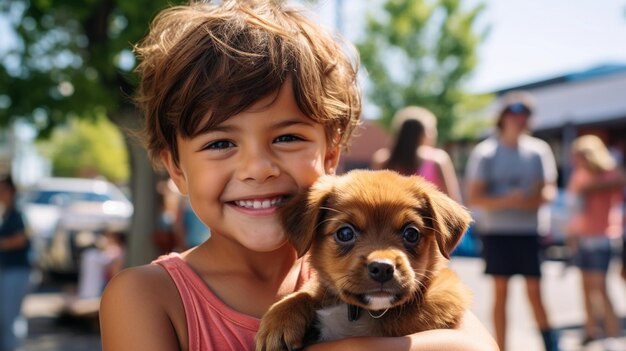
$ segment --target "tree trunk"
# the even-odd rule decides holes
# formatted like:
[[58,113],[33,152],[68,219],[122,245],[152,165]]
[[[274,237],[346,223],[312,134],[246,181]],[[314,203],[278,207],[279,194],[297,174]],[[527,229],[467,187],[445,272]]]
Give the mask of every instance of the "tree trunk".
[[145,149],[128,131],[135,131],[140,128],[141,120],[136,110],[131,108],[120,111],[116,116],[110,116],[111,120],[122,130],[129,154],[130,166],[130,175],[129,186],[131,193],[131,200],[134,206],[134,214],[128,234],[127,246],[127,255],[126,266],[132,266],[142,265],[148,263],[157,257],[157,251],[152,236],[157,224],[159,213],[156,189],[157,177]]

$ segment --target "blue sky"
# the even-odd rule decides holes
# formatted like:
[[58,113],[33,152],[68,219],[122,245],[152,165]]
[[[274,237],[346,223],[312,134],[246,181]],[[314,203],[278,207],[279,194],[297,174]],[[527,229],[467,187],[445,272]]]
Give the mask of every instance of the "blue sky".
[[492,32],[479,50],[480,64],[469,86],[475,91],[486,91],[555,76],[564,73],[587,69],[602,64],[626,64],[626,0],[488,0],[487,4],[488,8],[482,20],[492,24]]
[[[626,64],[626,0],[482,0],[488,6],[477,24],[479,28],[483,28],[488,24],[492,25],[490,34],[480,46],[479,53],[480,63],[467,85],[469,90],[475,92],[486,92],[532,82],[605,64]],[[358,35],[363,13],[364,0],[343,0],[345,15],[348,20],[344,22],[344,33],[348,39],[354,40]],[[318,13],[320,21],[332,27],[334,23],[333,10],[336,0],[321,0]],[[463,4],[470,6],[482,1],[480,0],[462,0]]]

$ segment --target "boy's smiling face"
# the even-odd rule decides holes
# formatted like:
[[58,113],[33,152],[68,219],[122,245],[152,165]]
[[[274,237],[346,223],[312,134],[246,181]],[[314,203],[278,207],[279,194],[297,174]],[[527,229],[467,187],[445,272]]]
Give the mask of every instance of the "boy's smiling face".
[[178,138],[179,165],[174,163],[169,152],[164,153],[163,161],[170,175],[182,193],[188,195],[193,208],[200,219],[211,228],[212,235],[221,235],[231,238],[250,250],[264,252],[275,250],[287,241],[277,211],[278,207],[288,198],[308,187],[322,174],[334,172],[339,156],[339,147],[329,146],[323,126],[304,115],[299,109],[293,96],[291,84],[288,80],[279,91],[261,100],[247,110],[232,117],[208,132],[189,139]]

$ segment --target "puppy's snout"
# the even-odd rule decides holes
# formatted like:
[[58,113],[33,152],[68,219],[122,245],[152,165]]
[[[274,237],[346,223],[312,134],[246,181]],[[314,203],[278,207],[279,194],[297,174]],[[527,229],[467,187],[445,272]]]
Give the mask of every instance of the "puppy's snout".
[[394,273],[394,266],[388,262],[378,261],[372,261],[367,266],[370,278],[378,282],[383,283],[389,281],[393,277]]

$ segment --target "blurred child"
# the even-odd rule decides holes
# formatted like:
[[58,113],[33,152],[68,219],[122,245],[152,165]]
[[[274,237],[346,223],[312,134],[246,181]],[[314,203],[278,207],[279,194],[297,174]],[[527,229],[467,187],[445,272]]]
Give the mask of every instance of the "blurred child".
[[124,266],[126,254],[126,233],[109,230],[102,234],[95,247],[87,249],[82,253],[78,284],[77,298],[82,300],[86,299],[99,298],[105,286],[110,279],[122,270]]

